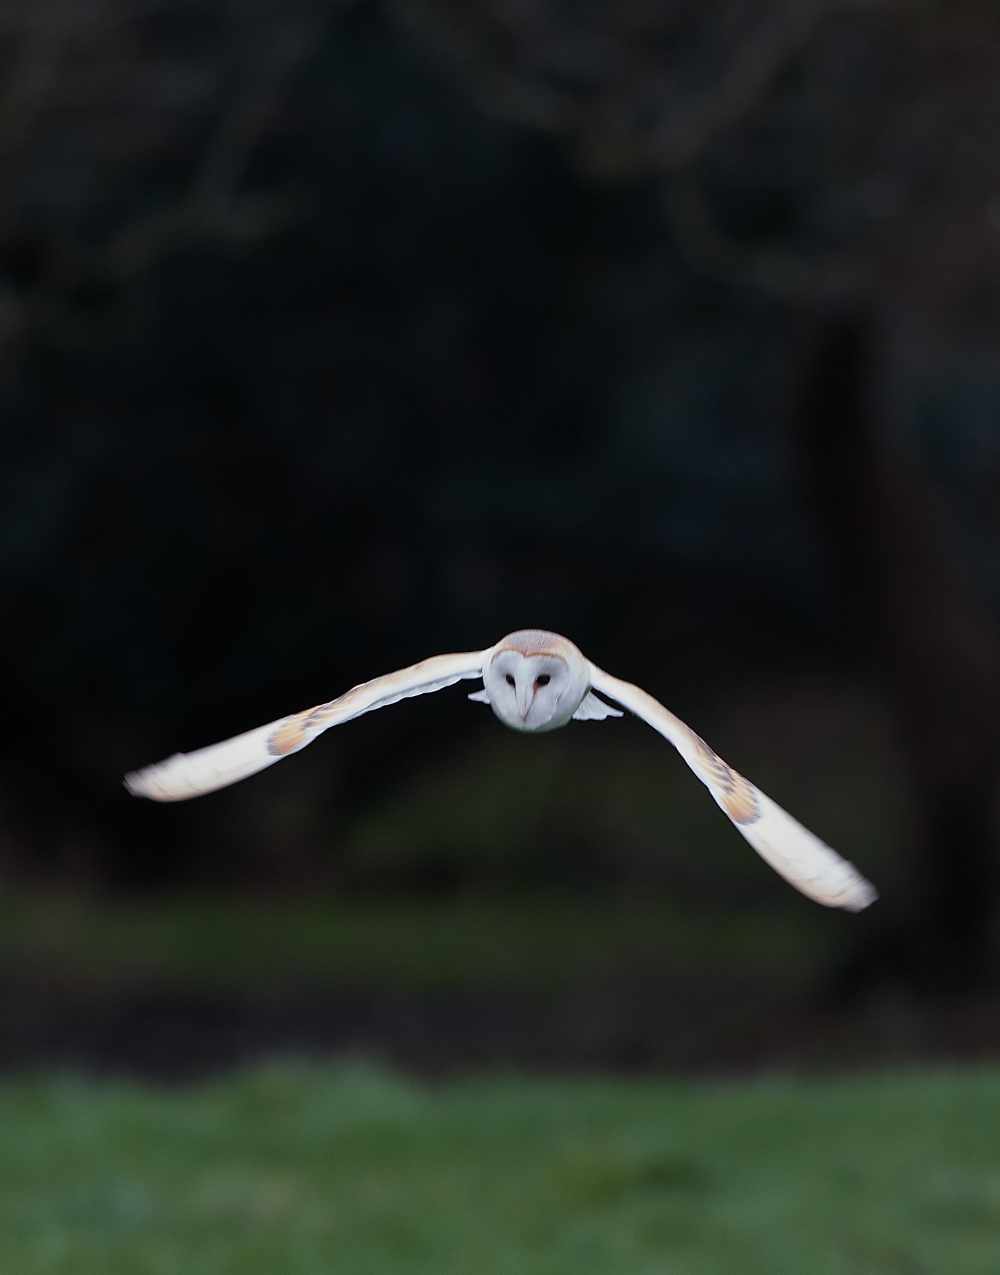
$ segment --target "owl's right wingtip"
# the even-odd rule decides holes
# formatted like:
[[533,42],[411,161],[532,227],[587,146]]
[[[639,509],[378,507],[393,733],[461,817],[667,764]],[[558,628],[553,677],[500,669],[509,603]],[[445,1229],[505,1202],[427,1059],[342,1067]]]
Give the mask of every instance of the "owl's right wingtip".
[[137,772],[128,772],[123,779],[123,785],[132,796],[144,798],[160,802],[177,800],[178,796],[164,780],[159,764]]
[[128,772],[123,778],[122,783],[126,790],[134,797],[148,797],[149,793],[143,782],[141,772]]

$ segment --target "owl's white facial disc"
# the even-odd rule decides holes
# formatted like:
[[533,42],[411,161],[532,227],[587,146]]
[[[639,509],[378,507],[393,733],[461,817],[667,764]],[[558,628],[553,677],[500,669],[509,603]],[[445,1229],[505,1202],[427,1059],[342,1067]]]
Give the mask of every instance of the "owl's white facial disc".
[[573,644],[555,634],[529,630],[510,635],[499,643],[483,674],[485,687],[495,714],[505,724],[518,731],[539,732],[551,730],[567,724],[589,690],[588,667],[582,655]]

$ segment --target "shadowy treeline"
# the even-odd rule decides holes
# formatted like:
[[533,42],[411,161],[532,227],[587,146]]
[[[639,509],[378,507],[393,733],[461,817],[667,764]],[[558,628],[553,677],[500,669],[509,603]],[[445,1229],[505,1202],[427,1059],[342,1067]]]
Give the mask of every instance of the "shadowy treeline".
[[[84,2],[68,7],[12,4],[0,25],[9,102],[0,143],[0,321],[2,645],[0,795],[8,871],[82,876],[120,885],[232,880],[240,821],[261,816],[244,790],[168,811],[132,801],[118,787],[122,770],[244,730],[431,653],[486,645],[526,624],[563,630],[600,661],[684,707],[781,666],[850,664],[886,685],[913,786],[918,843],[877,950],[916,953],[928,932],[979,967],[995,918],[996,787],[1000,753],[1000,665],[988,603],[996,589],[1000,382],[996,371],[997,215],[990,124],[999,36],[992,15],[971,4],[909,17],[892,7],[741,5],[500,9],[419,3],[400,14],[375,5]],[[457,693],[358,723],[337,745],[335,782],[312,762],[271,788],[275,839],[291,837],[303,805],[331,813],[376,790],[407,757],[452,749],[477,720]]]
[[[276,136],[263,140],[245,181],[288,199],[287,219],[248,246],[202,242],[173,246],[119,286],[60,297],[61,313],[14,349],[6,396],[4,537],[6,804],[32,858],[59,857],[81,835],[103,870],[126,879],[183,871],[186,810],[158,855],[157,828],[176,813],[139,807],[118,789],[122,769],[235,732],[336,693],[354,682],[439,651],[484,646],[517,626],[555,626],[636,676],[663,677],[671,660],[714,676],[698,645],[734,662],[747,638],[714,633],[733,624],[774,637],[765,598],[803,575],[810,556],[786,542],[797,513],[780,474],[760,388],[777,366],[777,324],[767,305],[700,282],[669,247],[653,190],[603,191],[585,187],[550,143],[475,112],[428,55],[366,8],[321,27]],[[443,741],[479,715],[454,702],[384,715],[351,780],[363,784],[431,730]],[[50,227],[26,224],[10,250],[20,288],[39,287]],[[155,168],[128,197],[137,206],[167,179]],[[806,631],[809,608],[794,597],[783,606]]]

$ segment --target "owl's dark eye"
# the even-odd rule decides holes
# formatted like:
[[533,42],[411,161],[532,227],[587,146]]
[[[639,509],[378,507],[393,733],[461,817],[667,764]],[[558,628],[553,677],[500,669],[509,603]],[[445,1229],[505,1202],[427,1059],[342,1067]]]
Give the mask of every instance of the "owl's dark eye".
[[507,673],[506,677],[506,681],[510,686],[515,686],[515,680],[513,676]]
[[544,674],[537,677],[536,682],[536,686],[544,686],[550,683],[550,675]]

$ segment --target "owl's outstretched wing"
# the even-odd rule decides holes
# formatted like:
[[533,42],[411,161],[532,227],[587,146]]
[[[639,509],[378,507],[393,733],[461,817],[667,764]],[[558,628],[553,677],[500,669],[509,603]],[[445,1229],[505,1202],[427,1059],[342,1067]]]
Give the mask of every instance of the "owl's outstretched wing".
[[403,699],[439,690],[466,678],[479,677],[491,647],[484,652],[461,653],[434,657],[359,685],[334,700],[278,720],[225,741],[187,754],[178,754],[126,776],[124,784],[132,794],[160,801],[180,801],[219,789],[243,779],[302,749],[326,729]]
[[736,771],[729,767],[695,732],[646,692],[591,665],[592,686],[647,722],[674,745],[698,778],[706,785],[719,806],[755,850],[774,869],[801,892],[821,904],[857,912],[865,908],[878,897],[876,889],[856,869]]

